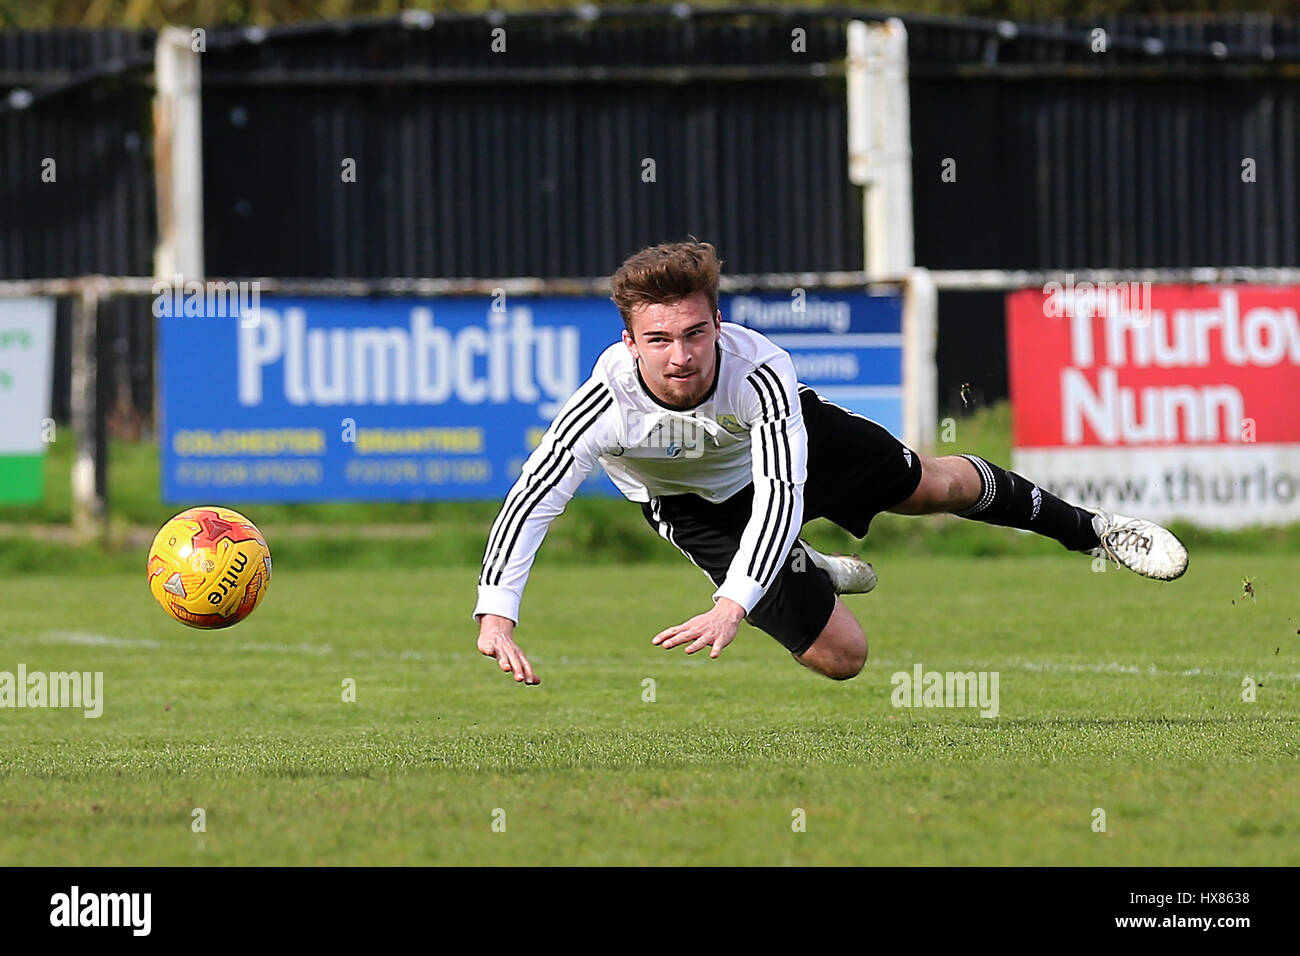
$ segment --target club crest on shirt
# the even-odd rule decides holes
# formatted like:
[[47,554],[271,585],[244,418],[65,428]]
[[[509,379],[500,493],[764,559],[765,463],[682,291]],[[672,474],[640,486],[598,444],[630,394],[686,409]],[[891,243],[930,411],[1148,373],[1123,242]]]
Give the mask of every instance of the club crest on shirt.
[[745,427],[739,422],[736,416],[728,414],[717,417],[718,424],[722,426],[726,431],[732,434],[744,434],[746,431]]

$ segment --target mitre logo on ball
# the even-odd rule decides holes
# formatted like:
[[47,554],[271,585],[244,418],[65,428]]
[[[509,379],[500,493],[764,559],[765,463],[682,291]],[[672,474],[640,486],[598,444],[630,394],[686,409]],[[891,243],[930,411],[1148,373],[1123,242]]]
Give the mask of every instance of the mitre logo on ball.
[[217,507],[202,507],[185,510],[168,521],[156,535],[148,556],[147,571],[151,591],[168,615],[189,626],[206,629],[228,627],[244,619],[259,605],[271,577],[271,556],[263,535],[250,520],[237,512]]

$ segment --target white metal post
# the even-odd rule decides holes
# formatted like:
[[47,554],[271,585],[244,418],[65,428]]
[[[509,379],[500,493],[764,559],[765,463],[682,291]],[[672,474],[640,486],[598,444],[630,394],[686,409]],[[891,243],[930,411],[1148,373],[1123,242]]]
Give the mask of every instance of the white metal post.
[[915,268],[913,226],[907,35],[903,22],[893,17],[880,25],[851,20],[847,27],[846,94],[849,181],[863,187],[864,268],[867,281],[901,281],[903,285],[903,441],[915,450],[932,451],[937,429],[937,374],[936,370],[937,292],[928,270]]
[[187,281],[204,279],[200,53],[193,50],[191,30],[168,26],[158,35],[155,56],[156,97],[154,107],[154,130],[157,203],[160,235],[155,257],[155,277],[169,281],[178,275]]
[[881,25],[850,21],[847,34],[847,95],[849,166],[850,181],[863,186],[864,268],[871,279],[902,279],[914,265],[907,33],[903,22],[893,17]]
[[101,452],[106,443],[101,431],[104,425],[104,410],[100,404],[99,371],[99,289],[93,278],[86,278],[82,283],[73,307],[71,367],[70,411],[77,444],[71,473],[72,521],[74,531],[83,541],[100,535],[106,530],[106,463]]
[[[871,182],[870,153],[870,133],[871,103],[868,76],[867,50],[868,42],[868,27],[863,21],[849,21],[846,36],[846,94],[848,169],[850,183],[868,188]],[[864,234],[864,248],[871,237]]]
[[930,272],[923,268],[912,268],[908,273],[904,286],[903,311],[903,442],[917,451],[928,454],[934,450],[938,414],[936,349],[937,345],[937,290]]

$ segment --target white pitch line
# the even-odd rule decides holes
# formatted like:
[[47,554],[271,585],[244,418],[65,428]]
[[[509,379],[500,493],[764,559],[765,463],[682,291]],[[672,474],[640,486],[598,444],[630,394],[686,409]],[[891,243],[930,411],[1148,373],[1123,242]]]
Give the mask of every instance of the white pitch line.
[[[0,645],[30,641],[42,644],[56,644],[127,649],[170,650],[230,653],[271,653],[320,657],[331,655],[344,655],[359,659],[386,659],[429,662],[473,659],[482,656],[475,650],[452,652],[411,649],[369,648],[340,648],[326,644],[251,642],[234,642],[218,639],[208,641],[166,640],[124,638],[81,631],[51,631],[37,634],[0,634]],[[610,664],[609,659],[565,656],[551,657],[535,654],[530,658],[538,663],[586,666]],[[688,665],[699,664],[699,659],[670,660],[665,663]]]
[[[1300,673],[1280,673],[1269,671],[1245,671],[1196,668],[1177,670],[1162,669],[1153,665],[1141,666],[1110,662],[1091,664],[1044,662],[1013,658],[1003,662],[983,661],[969,662],[961,669],[970,670],[994,670],[1006,668],[1035,672],[1122,674],[1134,676],[1229,677],[1239,678],[1249,676],[1256,678],[1300,680]],[[892,661],[868,658],[868,667],[873,663],[882,667],[912,667],[919,661]]]
[[[252,653],[263,652],[319,656],[340,653],[334,646],[302,643],[298,644],[243,642],[237,643],[216,639],[209,642],[123,638],[80,631],[54,631],[30,636],[38,642],[45,644],[65,644],[122,648],[139,648],[157,650],[195,650],[208,652],[215,651],[239,653]],[[402,652],[390,652],[395,655]]]
[[[65,644],[151,650],[176,649],[209,652],[298,654],[317,657],[339,654],[361,659],[380,658],[421,661],[444,660],[470,656],[470,652],[441,652],[412,649],[366,648],[341,649],[328,644],[251,642],[234,643],[222,640],[205,642],[123,638],[81,631],[52,631],[34,635],[10,635],[4,642],[27,639],[46,644]],[[1029,672],[1118,674],[1132,676],[1175,677],[1213,677],[1300,680],[1300,673],[1281,673],[1270,671],[1215,670],[1200,667],[1180,670],[1163,669],[1152,665],[1141,666],[1116,662],[1086,663],[1068,663],[1011,658],[1003,661],[968,661],[959,666],[961,670],[988,670],[1011,669]],[[910,670],[918,662],[868,657],[867,667],[879,670],[904,668]],[[551,664],[609,663],[602,659],[561,657],[552,658]],[[537,661],[545,660],[538,654]]]
[[75,631],[73,632],[48,632],[34,637],[41,643],[59,643],[89,646],[103,646],[125,648],[138,648],[161,649],[166,645],[161,641],[142,639],[127,639],[92,633]]

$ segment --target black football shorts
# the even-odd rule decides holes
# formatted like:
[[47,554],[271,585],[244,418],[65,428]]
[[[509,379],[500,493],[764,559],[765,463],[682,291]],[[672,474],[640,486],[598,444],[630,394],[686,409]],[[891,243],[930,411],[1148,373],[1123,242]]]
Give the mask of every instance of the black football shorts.
[[[879,424],[824,400],[811,388],[800,386],[801,406],[808,438],[808,477],[804,490],[804,522],[823,516],[858,537],[866,537],[872,518],[910,497],[921,481],[921,459]],[[641,506],[648,523],[705,571],[717,587],[722,584],[751,514],[754,490],[752,483],[724,502],[712,503],[694,494],[659,496]],[[797,656],[807,650],[824,628],[833,610],[835,595],[827,575],[808,561],[797,542],[768,590],[746,618],[750,623],[768,633]]]

